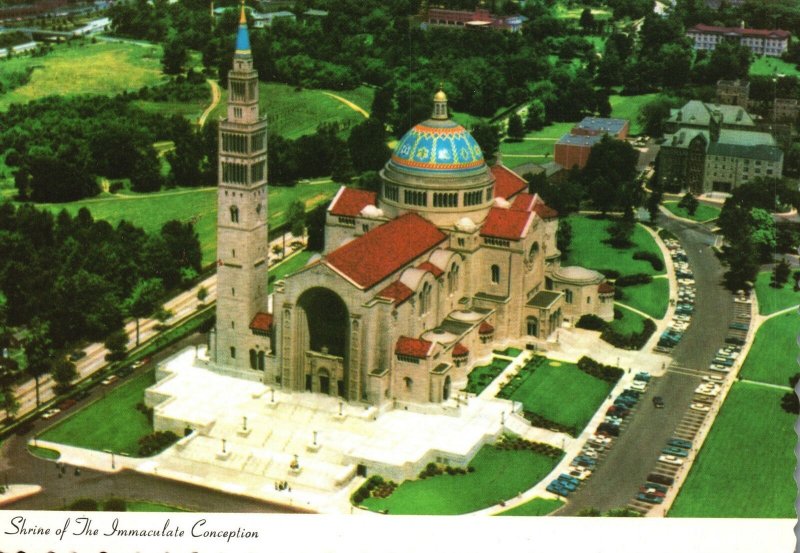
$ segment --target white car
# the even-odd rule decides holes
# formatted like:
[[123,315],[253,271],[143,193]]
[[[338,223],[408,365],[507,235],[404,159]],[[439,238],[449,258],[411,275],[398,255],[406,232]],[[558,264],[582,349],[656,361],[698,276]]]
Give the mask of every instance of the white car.
[[710,411],[710,407],[709,406],[702,403],[693,403],[690,405],[690,409],[696,411],[702,412],[706,412]]
[[647,388],[647,386],[646,382],[642,381],[635,380],[631,385],[630,388],[636,391],[644,392]]
[[659,461],[668,464],[679,466],[685,462],[683,460],[675,456],[671,455],[659,455]]
[[720,384],[724,382],[725,381],[725,377],[716,375],[711,375],[707,376],[704,376],[702,380],[707,383],[716,384]]
[[609,437],[595,434],[590,440],[590,441],[595,442],[602,445],[607,447],[608,446],[612,443],[612,439]]
[[118,377],[116,374],[112,374],[106,378],[101,381],[102,386],[103,385],[108,385],[112,383],[118,379]]
[[62,411],[58,408],[52,408],[48,410],[42,415],[43,420],[44,419],[48,419],[53,417],[61,412]]
[[584,448],[581,452],[581,454],[589,458],[593,459],[597,459],[598,457],[598,453],[594,450],[589,450]]
[[[587,470],[573,470],[568,473],[569,475],[582,481],[588,478],[592,474],[591,470],[585,469]],[[578,467],[574,467],[575,469],[580,468]],[[584,467],[579,467],[582,468]]]
[[715,364],[711,364],[709,367],[710,370],[718,372],[726,373],[730,372],[730,368],[722,365]]

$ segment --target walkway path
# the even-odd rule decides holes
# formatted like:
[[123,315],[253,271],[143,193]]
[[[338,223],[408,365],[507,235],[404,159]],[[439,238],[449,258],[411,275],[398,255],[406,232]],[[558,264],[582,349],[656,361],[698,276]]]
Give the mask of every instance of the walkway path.
[[789,392],[793,391],[791,387],[787,386],[772,384],[764,382],[751,380],[747,379],[740,379],[740,382],[747,383],[760,386],[781,390]]
[[322,93],[341,102],[360,114],[364,116],[364,118],[369,118],[370,114],[365,110],[361,107],[347,99],[337,95],[327,92]]
[[207,79],[207,83],[208,83],[211,89],[211,94],[212,100],[210,105],[206,109],[203,113],[198,120],[198,124],[201,128],[204,126],[208,117],[215,108],[216,108],[220,101],[221,97],[221,93],[219,85],[214,81],[210,79]]

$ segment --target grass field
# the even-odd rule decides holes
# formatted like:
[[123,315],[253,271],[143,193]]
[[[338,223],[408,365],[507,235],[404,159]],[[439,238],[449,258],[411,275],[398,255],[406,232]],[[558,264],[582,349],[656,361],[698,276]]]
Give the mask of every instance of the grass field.
[[510,397],[511,400],[521,402],[525,410],[533,412],[557,423],[576,428],[579,433],[583,429],[611,388],[611,384],[591,376],[578,369],[576,365],[572,363],[548,360],[534,369],[532,375],[528,377]]
[[160,102],[140,100],[133,101],[132,104],[146,112],[160,114],[167,116],[176,115],[180,115],[192,122],[197,122],[197,121],[211,101],[210,92],[209,97],[205,99],[201,99],[190,102]]
[[793,278],[781,288],[774,288],[770,286],[771,275],[772,271],[761,271],[757,276],[755,287],[760,315],[767,315],[800,304],[800,292],[795,292],[793,286]]
[[27,447],[28,451],[33,455],[40,458],[48,460],[56,460],[60,458],[60,452],[49,448],[45,448],[32,445],[29,444]]
[[547,515],[563,506],[564,502],[558,499],[551,499],[535,498],[530,501],[507,511],[500,513],[500,516],[543,516]]
[[642,106],[656,98],[658,93],[631,96],[611,95],[609,99],[612,109],[611,117],[616,118],[628,119],[630,123],[629,134],[634,135],[641,134],[643,130],[641,125],[638,121],[638,116],[641,110]]
[[[374,94],[373,89],[364,86],[348,91],[330,91],[319,89],[297,89],[293,86],[277,83],[269,83],[259,82],[260,110],[268,116],[270,132],[291,139],[304,135],[314,133],[319,125],[326,122],[346,121],[352,124],[358,124],[364,120],[365,116],[328,94],[333,94],[346,99],[369,112]],[[210,115],[210,120],[224,116],[227,104],[227,91],[223,88],[220,102]]]
[[0,81],[5,74],[23,71],[30,67],[34,68],[30,81],[26,84],[0,96],[0,110],[6,110],[11,103],[25,103],[31,100],[51,95],[94,94],[116,94],[124,91],[137,90],[143,86],[156,84],[164,78],[161,69],[161,47],[157,45],[143,46],[133,44],[100,42],[95,44],[75,42],[56,46],[53,52],[41,57],[23,56],[0,62]]
[[[556,4],[554,11],[554,16],[559,19],[580,19],[581,14],[586,6],[568,7],[562,4]],[[611,19],[612,13],[608,10],[595,7],[590,7],[590,10],[596,21]]]
[[669,283],[667,278],[655,278],[651,283],[620,287],[624,295],[624,299],[618,300],[623,304],[643,312],[654,318],[659,319],[663,318],[666,313],[669,301]]
[[637,225],[632,236],[633,247],[629,249],[618,250],[603,242],[608,236],[605,229],[612,224],[609,220],[599,219],[594,219],[581,215],[572,215],[566,218],[572,227],[573,238],[568,258],[562,265],[576,265],[597,270],[606,269],[614,269],[624,275],[637,273],[654,274],[664,274],[664,271],[655,271],[649,262],[642,260],[633,260],[632,255],[637,249],[653,253],[663,260],[663,255],[652,237],[641,225]]
[[499,150],[502,155],[503,164],[512,169],[520,165],[528,163],[543,164],[553,160],[554,144],[576,124],[572,122],[563,122],[561,123],[554,123],[540,130],[527,133],[524,140],[517,142],[511,142],[505,141],[501,142]]
[[280,280],[304,267],[315,252],[304,250],[295,255],[284,262],[278,264],[275,268],[270,270],[270,277],[269,292],[272,292],[275,281]]
[[750,68],[749,74],[754,75],[764,75],[768,76],[777,75],[784,75],[800,77],[800,71],[795,65],[773,57],[761,56],[763,57],[756,57]]
[[188,510],[177,507],[154,502],[140,501],[127,501],[126,503],[128,512],[191,512]]
[[740,375],[743,379],[754,380],[784,386],[789,386],[789,378],[800,371],[800,367],[797,362],[798,348],[796,340],[800,330],[800,316],[795,312],[789,312],[772,318],[764,322],[759,329],[754,342],[742,367]]
[[672,517],[731,517],[796,518],[794,504],[796,493],[796,486],[793,476],[796,461],[793,449],[796,442],[794,427],[796,416],[784,412],[779,405],[783,391],[749,383],[737,382],[733,386],[669,514]]
[[124,383],[108,393],[103,398],[88,405],[39,436],[40,439],[99,451],[108,450],[133,456],[138,455],[138,439],[154,431],[146,416],[135,408],[136,404],[143,401],[144,390],[155,383],[155,371],[148,371]]
[[500,450],[490,446],[484,446],[470,463],[475,468],[474,472],[463,475],[441,475],[425,479],[404,482],[387,498],[368,498],[361,504],[374,512],[388,509],[389,514],[428,515],[456,515],[480,510],[515,496],[520,492],[530,488],[550,473],[559,460],[526,450]]
[[[217,188],[209,187],[166,190],[158,193],[142,194],[127,192],[116,194],[103,194],[95,198],[64,204],[38,204],[56,213],[63,209],[74,214],[82,207],[88,208],[96,219],[106,220],[114,225],[124,218],[150,232],[158,232],[163,224],[170,220],[193,221],[200,238],[204,265],[216,260],[216,230]],[[269,187],[269,225],[273,228],[286,222],[286,213],[291,203],[296,200],[303,201],[309,209],[332,198],[340,185],[328,180],[322,180],[290,187]]]
[[616,319],[611,322],[611,327],[617,332],[626,335],[642,332],[645,319],[639,314],[624,307],[616,303],[615,308],[619,310],[623,315],[622,319]]
[[702,222],[717,218],[719,215],[721,210],[715,207],[702,204],[699,205],[694,215],[690,215],[686,209],[678,206],[678,201],[668,201],[663,203],[664,207],[677,216],[684,218]]

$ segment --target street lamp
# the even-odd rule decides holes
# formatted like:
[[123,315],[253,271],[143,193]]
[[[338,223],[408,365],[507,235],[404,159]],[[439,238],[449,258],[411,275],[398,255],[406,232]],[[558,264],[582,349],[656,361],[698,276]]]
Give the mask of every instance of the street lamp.
[[313,445],[316,446],[317,444],[317,436],[318,432],[317,431],[313,431]]
[[226,439],[223,438],[222,441],[222,453],[226,453]]
[[245,416],[243,416],[243,430],[247,431],[247,417]]

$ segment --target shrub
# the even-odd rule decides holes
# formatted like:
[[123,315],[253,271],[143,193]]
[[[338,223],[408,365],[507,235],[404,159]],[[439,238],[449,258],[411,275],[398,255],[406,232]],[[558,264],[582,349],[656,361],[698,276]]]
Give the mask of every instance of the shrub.
[[599,269],[598,272],[599,272],[609,279],[615,279],[619,277],[620,276],[620,272],[616,270],[612,269]]
[[96,500],[87,498],[83,498],[77,500],[73,502],[68,506],[68,510],[73,511],[99,511],[99,506]]
[[146,457],[154,455],[162,451],[178,440],[178,436],[170,431],[157,431],[143,437],[139,440],[139,456]]
[[614,319],[617,320],[621,320],[624,316],[623,311],[617,308],[614,308]]
[[123,512],[127,511],[127,505],[125,500],[120,498],[111,498],[106,500],[103,506],[103,510],[106,511]]
[[591,314],[587,314],[582,316],[578,321],[575,326],[579,328],[591,330],[602,330],[606,327],[608,323],[601,318],[595,315]]
[[589,357],[584,356],[578,361],[577,365],[580,370],[592,376],[611,383],[616,383],[625,372],[620,368],[602,364]]
[[628,334],[622,334],[616,331],[609,326],[605,329],[600,338],[614,346],[622,349],[637,350],[642,348],[656,329],[655,323],[650,319],[645,319],[642,330],[638,333]]
[[616,279],[614,283],[616,287],[633,286],[631,285],[646,284],[652,282],[652,277],[649,275],[641,273],[637,273],[635,274],[622,276]]
[[[557,432],[564,432],[574,437],[577,436],[577,429],[572,426],[567,426],[548,419],[532,411],[525,410],[523,413],[524,417],[530,422],[532,426],[553,430]],[[524,445],[518,443],[513,446],[517,449],[525,449]]]
[[664,264],[661,258],[657,255],[653,253],[640,250],[633,253],[632,257],[636,260],[644,260],[650,262],[652,268],[656,271],[662,271],[664,268]]

